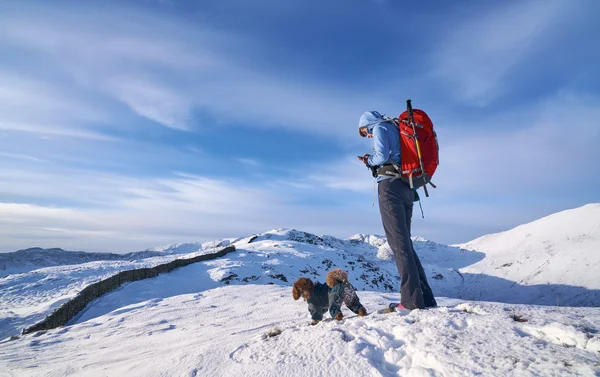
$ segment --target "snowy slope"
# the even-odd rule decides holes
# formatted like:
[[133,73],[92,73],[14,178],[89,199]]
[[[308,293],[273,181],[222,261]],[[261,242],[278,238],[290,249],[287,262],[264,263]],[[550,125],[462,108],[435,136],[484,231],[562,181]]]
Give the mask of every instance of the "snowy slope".
[[[157,278],[132,283],[106,296],[101,302],[119,308],[103,314],[105,308],[94,304],[88,309],[87,316],[71,326],[0,342],[0,375],[39,376],[222,376],[357,376],[592,376],[600,374],[600,309],[584,308],[573,309],[481,303],[461,303],[457,300],[440,300],[441,308],[403,313],[382,314],[374,313],[360,319],[344,308],[345,320],[337,323],[328,318],[316,326],[310,326],[306,302],[292,300],[290,287],[271,285],[237,285],[197,291],[191,278],[199,266],[191,265]],[[397,294],[359,292],[363,304],[371,311],[399,298]],[[141,292],[151,299],[139,303],[137,295]]]
[[[154,257],[129,260],[102,260],[85,263],[63,265],[41,268],[0,278],[0,339],[19,333],[24,329],[40,321],[59,307],[63,303],[77,295],[86,286],[126,270],[151,267],[184,257],[188,258],[215,251],[208,249],[199,252],[182,255],[176,254]],[[69,263],[73,262],[73,258],[68,258]]]
[[487,235],[462,245],[458,247],[485,253],[485,258],[460,270],[468,278],[468,285],[478,287],[485,286],[491,289],[466,289],[463,293],[473,299],[488,299],[491,294],[494,300],[505,302],[522,302],[552,305],[589,306],[600,306],[600,225],[600,204],[596,203],[557,213],[501,233]]

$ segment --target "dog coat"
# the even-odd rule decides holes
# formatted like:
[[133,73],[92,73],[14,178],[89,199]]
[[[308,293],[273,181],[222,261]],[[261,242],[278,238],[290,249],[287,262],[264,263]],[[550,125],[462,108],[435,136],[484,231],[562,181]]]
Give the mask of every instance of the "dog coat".
[[357,314],[361,308],[363,308],[357,295],[354,287],[346,280],[344,281],[339,281],[331,289],[326,284],[316,283],[313,291],[310,297],[307,301],[309,309],[313,320],[321,321],[324,315],[328,310],[333,319],[341,310],[342,302],[353,312]]

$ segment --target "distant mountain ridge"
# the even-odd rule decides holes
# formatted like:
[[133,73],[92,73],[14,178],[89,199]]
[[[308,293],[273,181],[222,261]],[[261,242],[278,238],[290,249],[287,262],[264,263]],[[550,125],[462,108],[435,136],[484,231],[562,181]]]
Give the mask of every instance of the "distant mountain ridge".
[[200,243],[184,243],[162,246],[140,251],[123,254],[96,252],[74,251],[70,251],[59,248],[48,248],[48,249],[37,247],[6,253],[0,253],[0,278],[11,274],[31,271],[42,268],[65,265],[73,265],[97,261],[119,261],[136,260],[168,255],[193,253],[228,245],[232,240],[219,240]]
[[[413,243],[436,295],[465,299],[567,306],[600,306],[600,281],[594,272],[600,268],[600,204],[590,204],[582,207],[557,213],[501,233],[487,235],[461,245],[443,245],[417,237],[413,238]],[[210,271],[213,280],[227,284],[290,284],[299,276],[311,276],[315,279],[323,279],[328,269],[338,267],[348,270],[358,289],[381,291],[397,291],[399,279],[391,250],[382,235],[357,234],[344,240],[329,236],[319,236],[298,230],[280,228],[244,238],[230,238],[200,243],[196,242],[173,244],[127,254],[71,252],[60,249],[30,249],[0,255],[0,277],[11,273],[31,271],[39,268],[107,260],[140,260],[157,256],[178,256],[235,244],[242,256],[238,258],[229,257]]]
[[111,253],[90,253],[82,251],[69,251],[58,248],[43,249],[45,248],[33,247],[35,248],[24,249],[9,253],[0,253],[0,277],[11,274],[25,272],[46,267],[63,265],[84,263],[101,260],[118,260],[125,259],[125,256]]

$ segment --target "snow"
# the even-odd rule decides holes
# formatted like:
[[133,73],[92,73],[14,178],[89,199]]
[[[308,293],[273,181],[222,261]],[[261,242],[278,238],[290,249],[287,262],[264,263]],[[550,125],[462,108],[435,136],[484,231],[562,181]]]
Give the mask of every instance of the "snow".
[[[209,242],[166,245],[115,259],[87,261],[76,253],[57,249],[46,254],[38,249],[5,258],[19,272],[0,277],[0,376],[127,375],[162,376],[332,376],[475,376],[600,376],[600,308],[567,306],[600,306],[598,270],[600,238],[600,204],[593,204],[569,211],[561,212],[502,233],[486,236],[462,245],[441,245],[415,236],[413,241],[440,306],[433,309],[387,314],[376,312],[391,302],[398,302],[398,275],[384,236],[358,234],[345,240],[288,229],[275,229],[252,237],[223,239]],[[231,244],[238,250],[218,259],[194,264],[151,279],[129,283],[91,303],[65,327],[23,336],[15,334],[39,321],[87,285],[127,269],[153,266],[179,258],[189,258]],[[338,322],[328,319],[312,327],[306,303],[291,298],[291,283],[301,275],[323,283],[326,272],[335,266],[346,270],[370,316],[358,317],[344,308],[345,320]]]
[[470,275],[468,286],[490,286],[489,281],[496,280],[495,289],[467,293],[471,299],[480,299],[484,297],[493,300],[508,302],[533,303],[547,305],[600,306],[600,279],[597,272],[600,268],[600,203],[595,203],[578,208],[557,213],[527,224],[522,225],[502,233],[487,235],[457,247],[484,253],[486,257],[477,262],[461,269],[461,273]]
[[21,273],[8,275],[0,279],[0,339],[19,333],[24,329],[42,320],[65,302],[74,297],[87,286],[98,281],[105,279],[122,271],[147,267],[151,267],[184,257],[188,258],[210,252],[212,250],[205,250],[200,252],[188,254],[184,256],[177,254],[133,260],[103,260],[84,263],[47,267]]
[[[271,285],[232,285],[197,291],[204,284],[188,278],[198,271],[198,266],[192,265],[153,279],[131,283],[99,300],[73,325],[36,335],[28,335],[0,344],[1,372],[24,376],[109,375],[154,376],[435,376],[591,376],[599,374],[598,333],[600,326],[600,310],[589,308],[563,308],[466,302],[441,298],[439,308],[387,314],[373,313],[366,317],[357,317],[344,307],[345,319],[339,323],[330,319],[311,327],[306,303],[292,300],[290,287]],[[364,305],[371,311],[399,298],[397,294],[363,291],[358,293]],[[514,312],[528,322],[513,321]],[[191,283],[186,288],[174,284],[186,281]]]

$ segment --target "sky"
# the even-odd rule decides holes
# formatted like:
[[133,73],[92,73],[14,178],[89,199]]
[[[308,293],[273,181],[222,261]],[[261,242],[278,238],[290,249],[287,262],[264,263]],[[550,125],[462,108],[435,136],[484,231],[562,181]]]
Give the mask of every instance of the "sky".
[[292,228],[344,238],[357,233],[383,233],[371,174],[355,157],[371,151],[372,141],[358,137],[358,118],[368,109],[395,116],[404,110],[406,98],[431,116],[440,141],[440,165],[433,179],[437,186],[423,202],[425,219],[415,207],[412,234],[443,243],[458,243],[513,227],[562,210],[600,201],[600,47],[599,1],[591,0],[432,1],[428,2],[373,0],[339,1],[212,0],[74,1],[0,1],[0,253],[36,246],[92,251],[129,252],[164,244],[246,236],[276,228]]

